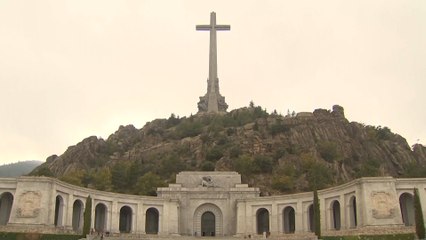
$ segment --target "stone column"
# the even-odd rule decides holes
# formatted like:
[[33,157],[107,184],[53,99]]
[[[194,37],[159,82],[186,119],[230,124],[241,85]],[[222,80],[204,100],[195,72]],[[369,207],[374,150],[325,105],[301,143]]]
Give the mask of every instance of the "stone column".
[[273,234],[278,234],[279,232],[279,225],[278,225],[280,214],[278,212],[277,205],[274,201],[271,206],[270,228],[270,232]]
[[69,194],[68,197],[67,207],[65,213],[65,220],[66,218],[64,225],[65,226],[69,229],[70,229],[74,228],[72,227],[73,209],[73,204],[74,196],[71,194]]
[[303,205],[301,199],[299,199],[296,206],[295,213],[295,233],[296,233],[304,232],[304,223],[303,225],[304,215],[305,215],[304,212]]
[[247,230],[246,229],[246,224],[247,226],[246,219],[246,203],[244,202],[237,202],[236,205],[237,210],[236,225],[236,235],[238,236],[242,236],[246,235]]
[[[111,211],[110,218],[108,218],[107,221],[110,228],[109,228],[111,233],[119,233],[119,215],[118,204],[116,200],[115,199],[112,203],[111,207]],[[108,221],[108,219],[110,219],[110,221]]]

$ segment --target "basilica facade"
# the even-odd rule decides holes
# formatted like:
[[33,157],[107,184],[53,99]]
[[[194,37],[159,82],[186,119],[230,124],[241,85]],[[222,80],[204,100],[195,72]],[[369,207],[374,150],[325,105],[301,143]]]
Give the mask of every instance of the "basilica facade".
[[[122,234],[153,234],[175,236],[238,236],[243,237],[267,234],[275,235],[286,234],[296,234],[313,235],[314,224],[313,217],[313,193],[309,192],[285,195],[263,197],[259,195],[259,189],[241,183],[241,176],[235,172],[181,172],[176,177],[176,183],[157,189],[157,197],[130,195],[106,192],[74,186],[52,178],[36,177],[4,178],[0,180],[0,231],[25,231],[57,233],[81,233],[86,199],[90,196],[92,200],[92,218],[91,223],[93,231],[109,233],[113,235]],[[418,188],[422,205],[426,205],[426,179],[397,179],[388,177],[363,178],[335,187],[318,191],[320,205],[322,233],[330,235],[401,233],[412,232],[414,223],[413,188]]]

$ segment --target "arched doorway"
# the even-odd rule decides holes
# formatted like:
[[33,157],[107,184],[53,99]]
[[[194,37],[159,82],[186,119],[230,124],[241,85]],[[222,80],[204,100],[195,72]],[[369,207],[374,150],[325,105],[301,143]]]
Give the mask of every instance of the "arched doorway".
[[331,214],[332,224],[332,228],[336,230],[340,230],[341,226],[341,218],[340,209],[340,205],[339,201],[335,200],[332,204]]
[[257,226],[257,233],[259,234],[263,234],[264,232],[268,233],[270,231],[269,226],[269,213],[267,209],[263,208],[257,210],[256,216]]
[[356,228],[357,226],[357,214],[356,201],[356,197],[354,196],[352,196],[349,201],[349,223],[350,228]]
[[5,192],[0,195],[0,225],[7,225],[7,224],[9,221],[11,211],[13,203],[13,195],[9,192]]
[[315,231],[315,227],[314,214],[313,204],[311,204],[308,208],[308,216],[309,230],[310,232],[314,232]]
[[407,226],[413,226],[415,222],[414,211],[414,199],[412,194],[408,193],[404,193],[400,196],[399,200],[402,218],[402,220],[406,227]]
[[193,220],[193,234],[196,236],[223,236],[223,220],[222,213],[219,207],[215,205],[210,203],[206,203],[201,205],[195,210]]
[[120,210],[119,227],[119,231],[122,233],[129,233],[131,232],[132,222],[132,209],[128,206],[123,206]]
[[295,211],[293,207],[285,207],[283,211],[283,221],[284,227],[283,225],[284,233],[294,233],[295,231]]
[[72,225],[73,230],[77,232],[79,232],[82,228],[83,207],[83,204],[81,200],[75,200],[73,206]]
[[63,213],[64,203],[63,198],[59,195],[56,196],[55,209],[55,214],[54,225],[57,226],[62,226]]
[[201,235],[204,236],[215,236],[215,229],[216,225],[215,220],[215,216],[212,212],[208,211],[202,214],[201,221]]
[[103,232],[106,230],[107,216],[107,207],[102,203],[100,203],[96,205],[95,210],[95,224],[94,222],[95,230],[98,232]]
[[145,232],[148,234],[158,234],[159,230],[159,213],[157,209],[155,208],[150,208],[146,211],[146,215]]

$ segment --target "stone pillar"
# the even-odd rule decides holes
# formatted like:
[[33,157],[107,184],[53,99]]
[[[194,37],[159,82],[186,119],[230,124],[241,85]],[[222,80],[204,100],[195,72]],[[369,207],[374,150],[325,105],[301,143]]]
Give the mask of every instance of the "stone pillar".
[[[111,227],[109,228],[111,233],[119,233],[119,214],[118,204],[116,200],[115,199],[112,203],[111,207],[110,216],[107,220],[109,226]],[[109,222],[108,220],[109,218],[110,220]]]
[[341,226],[340,229],[347,229],[347,226],[349,226],[348,222],[348,218],[346,214],[346,206],[347,205],[345,199],[345,197],[342,193],[339,197],[340,207],[340,222]]
[[246,233],[247,232],[246,227],[247,223],[246,216],[246,203],[244,202],[237,202],[236,205],[237,210],[236,225],[236,235],[239,236],[244,236]]
[[65,221],[64,226],[69,229],[72,229],[72,225],[73,211],[73,204],[74,196],[71,194],[68,195],[67,207],[65,211]]
[[280,231],[279,225],[278,225],[280,214],[278,211],[277,206],[277,204],[273,202],[271,206],[270,226],[270,230],[271,234],[278,234]]
[[329,218],[328,216],[327,218],[327,214],[329,214],[329,206],[327,206],[325,205],[325,201],[324,197],[323,197],[319,195],[318,198],[319,198],[320,208],[321,229],[322,231],[326,231],[328,229],[329,223],[327,222]]
[[304,211],[302,201],[299,199],[297,202],[296,208],[295,211],[295,233],[305,232],[304,231],[304,223],[303,225],[304,219]]

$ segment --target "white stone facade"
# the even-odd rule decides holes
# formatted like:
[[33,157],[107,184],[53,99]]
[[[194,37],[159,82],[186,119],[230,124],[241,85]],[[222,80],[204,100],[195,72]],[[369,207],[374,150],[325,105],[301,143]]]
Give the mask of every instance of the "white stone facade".
[[[36,177],[4,178],[0,179],[0,231],[74,232],[80,233],[83,225],[83,213],[88,195],[92,197],[92,228],[104,232],[117,233],[203,236],[244,236],[260,234],[267,232],[273,235],[286,234],[309,234],[312,230],[312,208],[313,196],[312,192],[266,197],[259,197],[259,189],[241,183],[241,176],[235,172],[182,172],[176,176],[176,183],[157,190],[159,196],[153,197],[129,195],[106,192],[74,186],[52,178]],[[363,178],[335,187],[318,191],[320,206],[322,232],[326,235],[358,234],[372,232],[410,232],[414,223],[413,196],[413,189],[418,187],[422,206],[426,206],[426,179],[397,179],[389,177]]]

